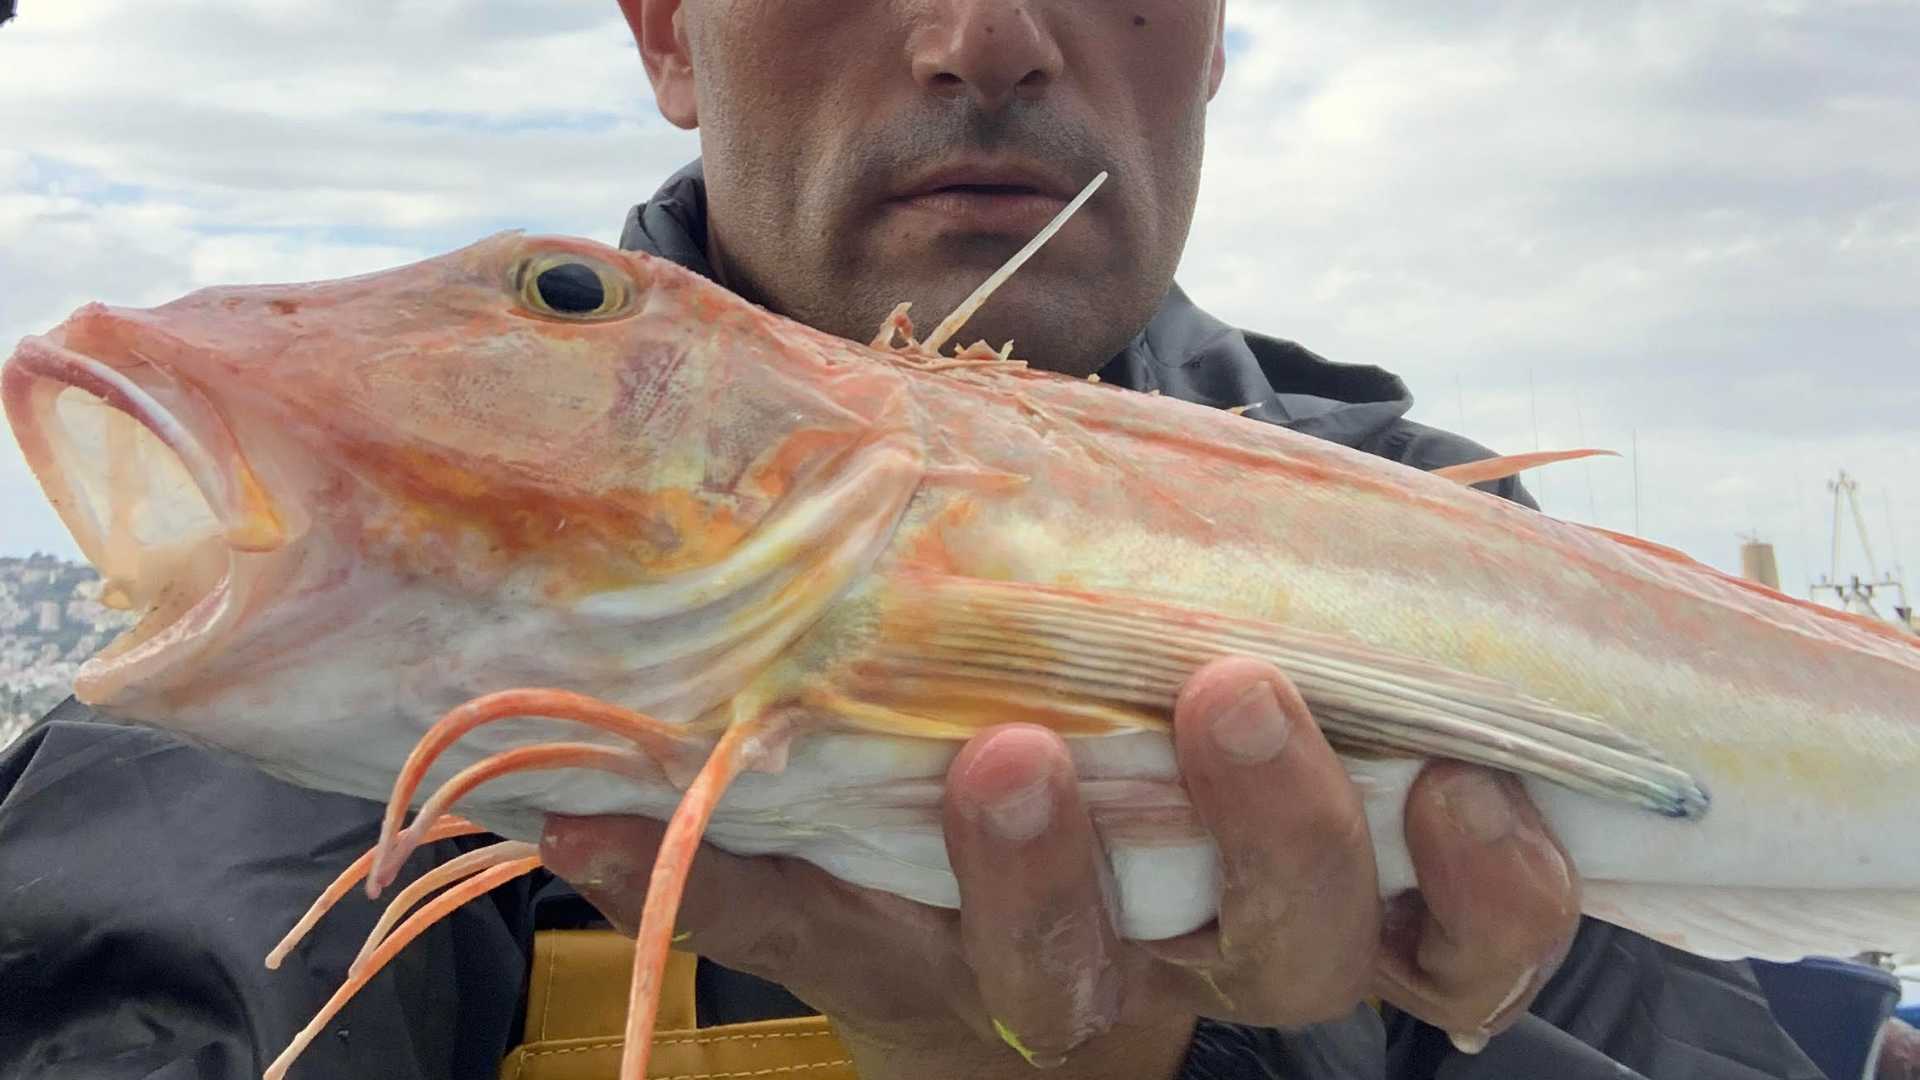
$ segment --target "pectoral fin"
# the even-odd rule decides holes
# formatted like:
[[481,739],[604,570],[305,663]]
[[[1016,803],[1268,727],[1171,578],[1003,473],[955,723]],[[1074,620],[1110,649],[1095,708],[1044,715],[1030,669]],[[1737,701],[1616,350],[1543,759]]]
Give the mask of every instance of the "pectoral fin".
[[934,575],[890,576],[872,613],[871,645],[833,678],[813,703],[834,712],[845,724],[877,732],[931,738],[963,738],[992,724],[1029,719],[1069,734],[1099,734],[1167,727],[1178,690],[1197,668],[1220,656],[1253,656],[1273,662],[1295,682],[1336,750],[1451,758],[1526,774],[1675,817],[1694,818],[1705,812],[1709,797],[1688,774],[1663,760],[1657,749],[1599,720],[1535,699],[1501,682],[1327,634],[1120,595]]

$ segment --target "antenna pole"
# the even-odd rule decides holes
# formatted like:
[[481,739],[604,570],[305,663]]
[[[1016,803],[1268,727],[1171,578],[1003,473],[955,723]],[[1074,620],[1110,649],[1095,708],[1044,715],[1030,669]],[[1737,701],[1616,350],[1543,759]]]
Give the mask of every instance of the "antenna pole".
[[[1535,390],[1535,374],[1533,369],[1529,367],[1529,390],[1530,408],[1533,430],[1535,452],[1539,452],[1541,448],[1537,403],[1537,396]],[[1546,501],[1547,474],[1543,472],[1539,474],[1540,496],[1540,501],[1543,507]]]
[[[1833,561],[1831,573],[1812,586],[1811,593],[1817,595],[1831,589],[1844,609],[1879,618],[1874,598],[1877,593],[1889,591],[1894,595],[1893,622],[1908,630],[1919,631],[1906,587],[1898,572],[1897,541],[1894,551],[1896,566],[1892,571],[1882,574],[1873,550],[1858,492],[1858,482],[1843,470],[1827,484],[1834,502],[1831,554]],[[1845,584],[1840,579],[1841,532],[1849,515],[1856,529],[1867,566],[1866,577],[1856,574]],[[1890,531],[1893,524],[1891,500],[1888,495],[1887,508]]]
[[1837,582],[1839,578],[1839,566],[1843,508],[1842,501],[1844,488],[1851,482],[1843,469],[1837,479],[1826,484],[1833,495],[1833,513],[1830,558],[1830,580]]
[[[1593,524],[1598,525],[1597,505],[1591,470],[1591,463],[1589,459],[1583,466],[1589,498],[1589,512],[1590,520]],[[1584,447],[1588,445],[1585,434],[1583,408],[1576,403],[1576,417],[1578,428],[1579,445]]]
[[1881,577],[1871,545],[1864,516],[1857,493],[1858,484],[1849,480],[1847,487],[1847,497],[1855,522],[1856,527],[1867,563],[1870,580],[1878,582]]
[[1637,428],[1631,430],[1633,465],[1633,494],[1634,532],[1636,536],[1644,535],[1641,530],[1640,501],[1640,473],[1638,457]]
[[1893,563],[1893,568],[1896,575],[1903,573],[1903,562],[1900,557],[1896,520],[1894,514],[1889,490],[1883,488],[1883,504],[1889,529],[1890,553]]
[[1894,565],[1889,577],[1899,597],[1894,611],[1898,620],[1906,623],[1909,628],[1920,632],[1920,622],[1916,622],[1912,603],[1904,582],[1902,561],[1900,557],[1896,522],[1893,512],[1890,492],[1883,488],[1883,497],[1889,531],[1890,553]]

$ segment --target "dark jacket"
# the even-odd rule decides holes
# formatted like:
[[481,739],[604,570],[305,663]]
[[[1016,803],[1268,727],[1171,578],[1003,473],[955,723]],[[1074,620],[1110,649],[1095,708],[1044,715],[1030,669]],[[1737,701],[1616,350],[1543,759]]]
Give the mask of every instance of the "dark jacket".
[[[69,701],[0,758],[0,1077],[183,1078],[254,1077],[336,987],[376,912],[366,901],[344,903],[280,972],[266,972],[260,959],[339,868],[377,836],[378,805],[304,790],[161,734],[100,723]],[[1390,1009],[1292,1033],[1203,1022],[1182,1075],[1193,1080],[1272,1077],[1306,1080],[1388,1077],[1409,1080],[1634,1080],[1819,1080],[1819,1074],[1776,1024],[1746,965],[1704,962],[1592,920],[1528,1018],[1475,1058],[1457,1054],[1442,1034]],[[467,907],[399,955],[302,1059],[307,1075],[388,1080],[466,1080],[491,1076],[499,1057],[516,1042],[534,927],[588,924],[595,916],[560,882],[537,875]],[[1106,381],[1223,407],[1258,402],[1247,415],[1427,469],[1485,457],[1490,451],[1465,439],[1406,420],[1411,398],[1401,380],[1377,368],[1333,364],[1293,343],[1233,329],[1200,311],[1176,288],[1143,333],[1100,372]],[[650,251],[706,274],[704,195],[696,162],[630,215],[621,246]],[[779,987],[703,962],[697,982],[700,1023],[729,1023],[807,1010]],[[415,857],[422,866],[486,841],[447,842]],[[1532,505],[1520,485],[1506,480],[1496,491]]]

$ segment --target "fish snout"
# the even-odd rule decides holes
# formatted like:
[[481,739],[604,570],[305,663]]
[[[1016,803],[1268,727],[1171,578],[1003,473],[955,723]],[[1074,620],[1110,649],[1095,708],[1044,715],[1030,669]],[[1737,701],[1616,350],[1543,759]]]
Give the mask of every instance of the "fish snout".
[[130,359],[139,309],[125,308],[94,301],[82,305],[47,336],[73,351],[120,366]]
[[283,345],[276,334],[262,332],[244,324],[237,327],[203,316],[206,303],[188,303],[216,290],[204,290],[181,301],[155,308],[123,307],[93,301],[78,308],[47,337],[75,352],[124,371],[144,366],[169,383],[193,383],[203,387],[219,385],[245,364],[248,355],[267,351]]

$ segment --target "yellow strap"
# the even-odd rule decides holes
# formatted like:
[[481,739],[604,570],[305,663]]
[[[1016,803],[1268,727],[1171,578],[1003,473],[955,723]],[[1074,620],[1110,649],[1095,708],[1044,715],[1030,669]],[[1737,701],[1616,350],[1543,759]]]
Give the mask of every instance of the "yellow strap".
[[[613,1080],[618,1073],[633,941],[610,931],[543,931],[536,933],[524,1042],[502,1061],[500,1080]],[[744,1080],[761,1077],[813,1080],[857,1080],[851,1061],[826,1019],[818,1016],[699,1028],[694,1013],[695,955],[673,952],[668,958],[648,1080]]]
[[[543,931],[536,933],[524,1042],[503,1060],[499,1080],[614,1080],[618,1072],[634,942],[612,931]],[[824,1017],[817,1016],[698,1028],[694,990],[697,956],[673,951],[665,973],[648,1080],[746,1080],[763,1077],[802,1080],[858,1080],[848,1054]]]
[[[623,1033],[634,941],[611,930],[574,930],[570,931],[539,931],[535,936],[524,1036],[526,1042],[617,1036]],[[670,953],[656,1027],[662,1029],[695,1028],[693,981],[696,958],[685,953]]]

